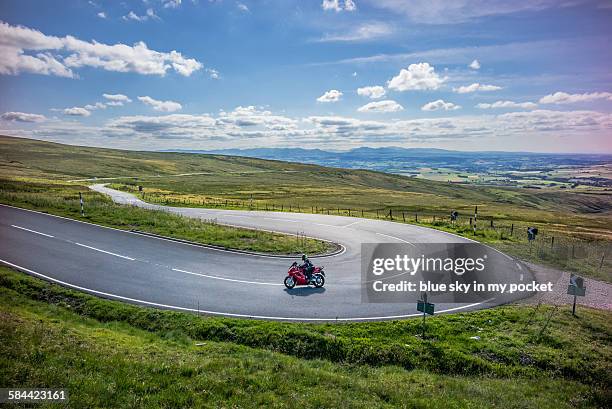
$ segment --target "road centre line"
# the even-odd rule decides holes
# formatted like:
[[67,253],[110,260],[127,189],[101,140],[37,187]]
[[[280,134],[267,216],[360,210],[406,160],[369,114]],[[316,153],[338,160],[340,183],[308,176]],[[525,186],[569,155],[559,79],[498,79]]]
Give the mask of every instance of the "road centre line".
[[378,235],[387,237],[393,239],[398,240],[405,243],[409,244],[413,246],[416,246],[412,243],[410,243],[410,242],[394,236],[389,235],[382,233],[377,233],[379,232],[375,233]]
[[11,227],[26,231],[40,235],[51,238],[55,238],[53,237],[55,236],[44,233],[33,230],[23,227],[15,225],[11,225]]
[[284,284],[276,283],[271,283],[252,281],[240,280],[236,279],[232,279],[216,276],[209,275],[200,273],[196,273],[188,271],[175,268],[172,268],[173,271],[179,272],[192,275],[208,278],[226,281],[243,283],[250,284],[264,285],[277,286],[281,286]]
[[83,244],[76,242],[73,244],[83,247],[100,252],[111,255],[121,258],[126,259],[131,261],[135,261],[135,259],[133,258],[114,253]]

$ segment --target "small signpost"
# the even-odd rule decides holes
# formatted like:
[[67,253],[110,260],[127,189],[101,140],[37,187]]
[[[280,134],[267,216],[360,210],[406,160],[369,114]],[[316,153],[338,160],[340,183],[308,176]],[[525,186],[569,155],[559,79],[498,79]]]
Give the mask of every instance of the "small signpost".
[[434,315],[435,304],[427,302],[427,293],[422,293],[422,299],[417,301],[417,311],[423,312],[422,339],[426,338],[425,337],[426,314]]
[[478,211],[477,206],[475,206],[474,217],[473,231],[474,235],[476,235],[477,219]]
[[570,276],[570,284],[568,285],[567,294],[574,296],[573,303],[572,313],[575,317],[576,301],[578,296],[584,297],[586,293],[586,287],[584,287],[584,280],[582,277],[572,274]]
[[83,199],[82,194],[83,193],[79,192],[80,206],[81,212],[81,216],[84,217],[84,203]]
[[529,251],[530,249],[530,255],[531,253],[532,243],[536,238],[538,231],[538,229],[530,226],[530,227],[527,228],[528,240],[530,244]]

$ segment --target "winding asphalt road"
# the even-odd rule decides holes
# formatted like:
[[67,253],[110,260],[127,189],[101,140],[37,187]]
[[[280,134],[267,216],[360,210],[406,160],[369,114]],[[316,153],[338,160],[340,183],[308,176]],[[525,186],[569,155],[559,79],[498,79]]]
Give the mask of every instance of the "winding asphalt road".
[[[341,244],[343,249],[335,255],[312,259],[315,264],[326,266],[327,284],[321,289],[299,287],[287,291],[282,282],[293,259],[241,253],[192,245],[99,226],[0,204],[0,262],[33,275],[103,297],[148,306],[226,316],[295,321],[350,321],[395,319],[421,315],[412,303],[379,303],[369,304],[361,302],[361,244],[386,242],[402,244],[421,243],[452,243],[469,241],[464,238],[436,230],[386,221],[327,215],[253,211],[241,211],[167,207],[145,203],[131,195],[94,184],[91,189],[110,195],[116,202],[151,209],[159,209],[193,218],[214,219],[219,223],[293,234],[297,232]],[[516,260],[504,255],[498,259],[495,269],[502,275],[532,279],[531,273]],[[475,303],[437,303],[436,312],[454,312],[488,307],[510,300],[506,299]]]

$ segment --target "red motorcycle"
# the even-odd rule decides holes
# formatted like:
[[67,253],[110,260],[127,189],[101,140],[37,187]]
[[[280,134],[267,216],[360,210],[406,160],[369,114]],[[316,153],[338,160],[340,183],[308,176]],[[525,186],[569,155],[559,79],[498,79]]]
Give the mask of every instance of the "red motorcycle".
[[290,267],[287,276],[284,281],[284,285],[289,289],[293,289],[296,285],[301,286],[306,286],[312,284],[317,288],[323,287],[325,280],[325,273],[322,267],[315,267],[311,275],[311,279],[309,282],[302,268],[295,261]]

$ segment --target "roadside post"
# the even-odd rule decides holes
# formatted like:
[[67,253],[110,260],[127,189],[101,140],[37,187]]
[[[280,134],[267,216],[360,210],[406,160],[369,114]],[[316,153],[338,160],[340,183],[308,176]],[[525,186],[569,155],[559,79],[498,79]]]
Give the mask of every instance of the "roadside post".
[[476,235],[477,222],[477,218],[478,212],[477,205],[475,206],[474,217],[473,230],[473,234]]
[[422,334],[422,338],[425,339],[426,317],[427,314],[434,315],[435,304],[427,302],[427,293],[422,293],[422,299],[417,301],[417,311],[423,312]]
[[80,206],[81,212],[81,216],[84,217],[84,203],[83,199],[82,194],[80,191],[79,194]]
[[586,287],[584,287],[584,280],[582,277],[572,274],[570,276],[570,282],[568,286],[567,293],[574,296],[573,301],[572,313],[574,317],[575,315],[577,297],[578,296],[584,297],[586,293]]

